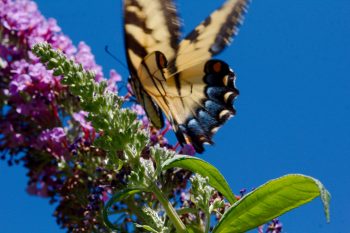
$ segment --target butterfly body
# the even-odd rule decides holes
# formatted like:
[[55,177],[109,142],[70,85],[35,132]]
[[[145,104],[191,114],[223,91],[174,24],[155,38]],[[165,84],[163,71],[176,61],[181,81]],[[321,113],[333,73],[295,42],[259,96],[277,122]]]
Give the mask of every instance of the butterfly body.
[[160,128],[164,126],[162,111],[171,124],[178,139],[181,144],[192,143],[196,151],[200,153],[204,151],[203,143],[213,144],[212,137],[219,127],[236,113],[232,104],[239,91],[235,88],[235,75],[228,65],[221,60],[211,59],[212,56],[220,52],[229,42],[236,32],[246,5],[246,0],[228,0],[225,5],[217,10],[204,21],[199,26],[180,42],[179,37],[179,24],[174,5],[171,0],[126,0],[124,12],[125,24],[125,38],[128,62],[131,75],[131,84],[138,101],[144,108],[148,117],[155,127]]

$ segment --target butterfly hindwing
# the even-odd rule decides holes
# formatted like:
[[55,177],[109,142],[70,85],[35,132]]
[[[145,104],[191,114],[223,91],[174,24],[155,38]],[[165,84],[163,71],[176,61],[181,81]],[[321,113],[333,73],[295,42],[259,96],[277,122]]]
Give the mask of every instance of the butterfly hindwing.
[[[233,72],[225,62],[218,60],[210,60],[199,65],[202,69],[194,71],[190,69],[183,71],[192,73],[197,72],[197,74],[192,76],[191,84],[196,91],[192,91],[191,95],[187,97],[185,101],[187,106],[192,109],[192,114],[188,115],[185,121],[180,123],[179,130],[176,134],[177,136],[181,133],[186,135],[192,143],[197,152],[201,153],[204,149],[202,144],[206,143],[213,144],[212,137],[215,132],[233,115],[235,114],[235,110],[233,107],[233,102],[238,93],[238,91],[235,86],[235,76]],[[195,103],[197,104],[191,104],[191,102]],[[178,137],[179,141],[181,142],[180,138]]]
[[129,81],[134,91],[134,95],[135,95],[139,103],[143,106],[147,116],[150,120],[153,125],[157,128],[161,128],[164,127],[164,120],[161,109],[160,109],[158,105],[154,103],[154,102],[150,95],[143,89],[142,85],[138,79],[130,79]]
[[165,55],[158,51],[148,55],[142,60],[138,75],[146,91],[162,109],[171,123],[178,139],[181,144],[192,143],[197,152],[204,152],[203,143],[213,143],[211,137],[217,130],[231,116],[236,113],[232,105],[235,98],[239,93],[235,86],[235,75],[225,62],[218,60],[210,60],[189,68],[183,71],[185,79],[180,79],[181,91],[179,91],[173,77],[167,77],[166,60]]

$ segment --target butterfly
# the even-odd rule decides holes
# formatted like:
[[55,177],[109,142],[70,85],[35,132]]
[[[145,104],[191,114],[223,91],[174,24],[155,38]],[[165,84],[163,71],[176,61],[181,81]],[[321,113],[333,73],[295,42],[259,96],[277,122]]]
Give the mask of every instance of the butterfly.
[[232,40],[237,33],[248,4],[248,0],[228,0],[202,22],[181,41],[181,28],[176,8],[172,0],[124,0],[124,35],[127,61],[130,72],[130,82],[137,100],[143,107],[153,126],[161,129],[164,125],[163,113],[171,124],[178,140],[181,145],[191,143],[196,151],[201,154],[204,150],[203,144],[213,144],[212,136],[235,112],[233,102],[239,93],[235,86],[235,75],[231,68],[223,61],[211,58],[221,52]]

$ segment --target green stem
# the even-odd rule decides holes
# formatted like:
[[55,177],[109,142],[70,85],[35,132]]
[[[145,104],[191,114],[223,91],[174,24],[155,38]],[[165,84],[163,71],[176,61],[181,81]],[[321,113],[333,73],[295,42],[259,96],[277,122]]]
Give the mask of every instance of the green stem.
[[191,208],[183,208],[179,209],[176,211],[178,215],[181,215],[189,213],[195,214],[199,211],[198,210]]
[[208,212],[204,215],[206,215],[206,220],[205,233],[208,233],[210,228],[210,212]]
[[168,200],[161,191],[155,183],[151,188],[151,190],[155,195],[162,205],[170,219],[174,225],[178,233],[188,233],[184,224],[181,220],[179,216],[176,212],[176,211]]

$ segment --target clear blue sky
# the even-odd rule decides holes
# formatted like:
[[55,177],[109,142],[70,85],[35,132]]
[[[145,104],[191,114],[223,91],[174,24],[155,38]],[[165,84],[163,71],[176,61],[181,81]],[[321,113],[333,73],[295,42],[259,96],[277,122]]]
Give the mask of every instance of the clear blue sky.
[[[343,233],[348,231],[350,216],[350,72],[350,0],[309,0],[259,1],[255,0],[251,5],[244,24],[233,44],[218,57],[230,64],[237,74],[237,85],[241,93],[236,102],[237,116],[224,125],[214,138],[216,145],[208,148],[202,157],[218,167],[236,192],[243,187],[250,188],[256,187],[270,179],[289,173],[301,173],[313,176],[321,180],[332,193],[331,212],[331,224],[326,224],[320,199],[316,200],[283,216],[284,232],[293,233]],[[104,67],[105,75],[111,67],[116,69],[126,78],[128,73],[103,51],[107,44],[115,55],[125,62],[122,38],[121,13],[121,1],[63,0],[57,1],[37,0],[41,12],[47,17],[55,17],[66,35],[71,37],[76,44],[80,41],[86,41],[92,48],[98,63]],[[26,182],[25,171],[22,167],[8,168],[4,163],[0,163],[0,183],[2,187],[0,194],[0,232],[8,233],[27,232],[39,233],[60,232],[52,215],[54,207],[49,205],[47,200],[28,196],[25,191]],[[178,5],[184,21],[185,33],[192,29],[213,10],[217,8],[223,1],[195,0],[191,1],[179,0]]]

